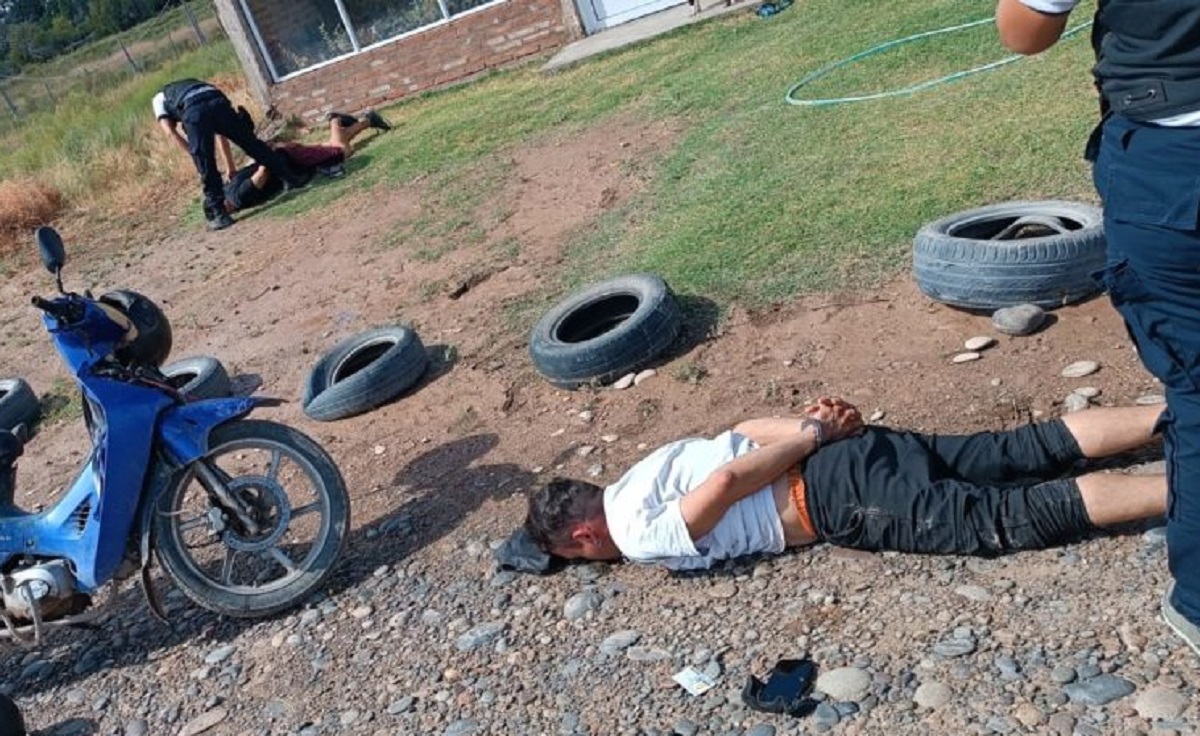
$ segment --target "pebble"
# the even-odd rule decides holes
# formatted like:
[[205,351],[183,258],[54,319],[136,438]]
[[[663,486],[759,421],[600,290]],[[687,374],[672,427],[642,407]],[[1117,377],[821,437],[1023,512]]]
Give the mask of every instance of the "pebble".
[[617,380],[610,387],[617,390],[624,390],[634,385],[636,374],[632,373],[628,373]]
[[708,593],[709,596],[716,599],[728,599],[734,597],[737,593],[737,587],[732,581],[723,581],[709,588]]
[[677,736],[696,736],[700,730],[699,726],[689,719],[684,718],[676,722],[673,727],[673,733]]
[[971,638],[952,638],[940,641],[934,644],[932,649],[935,654],[945,658],[952,658],[966,655],[975,651],[977,644],[975,640]]
[[1110,674],[1101,674],[1091,679],[1066,685],[1064,691],[1071,701],[1091,706],[1100,706],[1131,694],[1136,689],[1132,683],[1120,677]]
[[188,722],[179,732],[179,736],[196,736],[207,731],[219,724],[227,718],[229,712],[224,708],[215,708],[200,715]]
[[882,410],[877,410],[871,414],[868,420],[870,422],[877,422],[881,420],[885,417],[886,413]]
[[992,323],[994,329],[1003,334],[1021,336],[1033,333],[1045,322],[1046,315],[1043,309],[1033,304],[1023,304],[1004,308],[992,313]]
[[635,386],[639,385],[648,379],[658,374],[655,369],[646,369],[636,374],[633,381]]
[[472,719],[460,719],[450,724],[443,733],[443,736],[467,736],[475,733],[479,731],[482,725],[479,722]]
[[1170,720],[1179,717],[1187,707],[1189,703],[1188,698],[1175,690],[1159,687],[1153,687],[1141,692],[1136,700],[1135,707],[1139,716],[1146,719]]
[[456,646],[459,651],[469,651],[492,644],[501,634],[507,626],[502,622],[490,622],[475,626],[456,639]]
[[979,352],[964,352],[956,355],[952,358],[951,363],[958,364],[979,360],[982,356]]
[[1136,398],[1134,402],[1135,404],[1144,406],[1151,405],[1157,405],[1166,403],[1165,396],[1160,394],[1146,394]]
[[586,470],[587,477],[596,478],[600,476],[604,473],[604,465],[601,463],[595,463]]
[[397,715],[411,711],[415,701],[411,696],[406,696],[392,702],[387,708],[388,715]]
[[816,689],[839,701],[858,701],[869,693],[872,681],[870,675],[864,670],[854,667],[842,667],[822,673],[818,678],[815,685]]
[[622,630],[610,635],[604,639],[600,645],[600,650],[604,653],[610,655],[614,655],[626,649],[640,641],[642,634],[636,630]]
[[149,727],[148,723],[145,719],[139,718],[131,721],[125,726],[124,736],[147,736],[149,733]]
[[640,646],[630,646],[625,652],[628,659],[632,661],[643,662],[652,662],[670,659],[672,655],[668,652],[664,650],[652,647]]
[[232,645],[227,645],[218,648],[209,653],[204,659],[204,662],[209,665],[214,665],[219,664],[230,658],[236,652],[236,647]]
[[745,736],[776,736],[776,727],[770,724],[757,724],[745,732]]
[[1085,386],[1074,389],[1073,393],[1074,393],[1088,399],[1092,399],[1101,395],[1102,391],[1098,388],[1090,386]]
[[1060,665],[1053,668],[1050,674],[1051,681],[1057,684],[1063,685],[1071,683],[1075,680],[1077,675],[1075,669],[1069,666]]
[[592,454],[596,449],[596,447],[592,445],[583,445],[576,449],[576,454],[581,457],[586,457]]
[[1015,719],[1027,728],[1032,730],[1043,724],[1046,719],[1045,713],[1039,708],[1031,703],[1023,703],[1016,708],[1014,715]]
[[841,719],[836,708],[826,702],[820,702],[810,717],[814,730],[818,732],[824,732],[830,730],[839,723]]
[[967,351],[978,352],[996,345],[996,340],[990,336],[976,336],[968,339],[964,342],[964,347]]
[[992,596],[985,588],[975,585],[961,585],[954,590],[956,594],[974,602],[986,602],[991,600]]
[[913,700],[918,707],[925,709],[937,709],[947,704],[952,698],[953,694],[950,688],[941,682],[929,682],[920,684],[913,696]]
[[1099,370],[1100,366],[1098,362],[1089,360],[1082,360],[1070,364],[1061,370],[1061,376],[1067,378],[1081,378],[1093,374]]
[[590,612],[599,610],[602,602],[601,596],[595,590],[585,590],[571,597],[564,606],[564,615],[569,620],[578,620],[584,617]]
[[1088,409],[1090,405],[1088,398],[1077,393],[1071,393],[1064,399],[1063,404],[1064,410],[1069,413],[1072,413]]

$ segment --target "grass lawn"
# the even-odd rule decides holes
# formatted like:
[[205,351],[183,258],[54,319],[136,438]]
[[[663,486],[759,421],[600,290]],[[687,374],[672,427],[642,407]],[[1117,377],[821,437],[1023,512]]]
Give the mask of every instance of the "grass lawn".
[[[389,248],[430,235],[464,233],[448,247],[471,247],[480,238],[458,220],[470,208],[463,192],[486,192],[506,162],[505,150],[547,133],[580,130],[616,115],[635,121],[671,120],[683,130],[676,146],[665,153],[646,192],[570,243],[569,281],[583,281],[641,268],[662,274],[678,292],[757,306],[808,291],[868,285],[907,268],[910,237],[922,222],[956,210],[1010,198],[1094,198],[1088,168],[1081,158],[1082,144],[1096,116],[1090,77],[1091,53],[1085,33],[1042,56],[906,98],[814,109],[789,106],[782,99],[789,85],[816,68],[892,38],[989,16],[995,0],[930,0],[920,3],[885,3],[874,0],[804,0],[767,21],[749,12],[679,30],[659,39],[546,76],[533,65],[398,104],[386,110],[399,130],[375,140],[351,161],[351,177],[321,185],[260,214],[274,218],[321,206],[349,191],[424,177],[434,204],[422,222],[390,236]],[[899,87],[1006,56],[989,25],[895,49],[838,71],[804,91],[808,96],[840,96]],[[147,76],[140,85],[121,125],[152,124],[142,112],[154,85]],[[187,68],[211,73],[222,60],[210,47]],[[86,146],[63,130],[46,133],[63,146]],[[1095,6],[1086,2],[1075,17],[1085,21]]]

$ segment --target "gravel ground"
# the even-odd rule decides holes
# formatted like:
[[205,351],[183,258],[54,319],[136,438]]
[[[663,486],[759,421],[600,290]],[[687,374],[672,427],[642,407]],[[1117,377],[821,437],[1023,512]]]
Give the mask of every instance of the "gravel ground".
[[[707,574],[671,575],[657,569],[589,564],[542,578],[497,571],[489,549],[498,539],[458,540],[448,561],[421,554],[397,565],[371,565],[391,552],[405,528],[395,525],[361,538],[339,577],[342,589],[276,620],[248,623],[220,619],[167,592],[173,630],[150,620],[131,586],[108,601],[111,616],[95,631],[59,633],[41,650],[4,649],[2,689],[16,694],[33,724],[50,734],[647,734],[952,733],[1155,734],[1192,733],[1200,722],[1200,665],[1156,618],[1155,603],[1167,580],[1162,529],[1151,527],[1056,550],[993,560],[863,554],[823,546],[770,559],[737,561]],[[749,673],[764,675],[776,659],[809,655],[820,665],[818,708],[806,718],[761,715],[745,708],[739,695]],[[686,665],[714,674],[717,686],[700,697],[689,695],[669,678]]]

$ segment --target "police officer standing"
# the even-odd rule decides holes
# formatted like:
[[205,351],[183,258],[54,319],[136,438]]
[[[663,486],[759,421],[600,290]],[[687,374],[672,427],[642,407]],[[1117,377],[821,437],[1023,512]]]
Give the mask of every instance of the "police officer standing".
[[[236,171],[229,147],[229,140],[291,188],[302,188],[311,177],[293,171],[285,158],[256,136],[249,116],[235,112],[228,98],[214,86],[195,79],[184,79],[167,84],[151,101],[154,112],[162,131],[191,156],[202,181],[204,196],[204,212],[210,230],[219,230],[233,224],[233,220],[225,210],[222,177],[216,162],[218,148],[230,175]],[[178,133],[179,124],[183,127],[186,138]]]
[[[1164,435],[1169,487],[1167,530],[1169,568],[1174,579],[1162,602],[1162,618],[1200,655],[1200,3],[1195,0],[1099,0],[1093,39],[1098,59],[1094,71],[1104,117],[1087,150],[1094,163],[1094,180],[1104,204],[1108,258],[1103,280],[1113,304],[1123,317],[1144,364],[1165,386],[1168,408],[1159,423]],[[999,0],[996,19],[1002,43],[1021,54],[1039,53],[1058,41],[1078,0]]]

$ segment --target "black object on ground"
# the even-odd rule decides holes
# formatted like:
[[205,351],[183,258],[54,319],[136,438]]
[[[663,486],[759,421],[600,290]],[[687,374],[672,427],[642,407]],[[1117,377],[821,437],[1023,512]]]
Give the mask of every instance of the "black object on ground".
[[365,412],[396,397],[415,384],[428,367],[429,357],[418,335],[408,327],[396,326],[372,330],[355,335],[339,343],[321,358],[310,373],[303,391],[302,406],[306,415],[319,421],[333,421]]
[[915,236],[913,248],[913,273],[921,291],[932,299],[957,307],[976,310],[991,310],[1029,302],[1047,310],[1083,300],[1100,293],[1101,287],[1090,275],[1105,266],[1105,243],[1102,210],[1091,205],[1059,201],[1007,202],[958,213],[925,225]]
[[800,717],[810,714],[816,707],[817,702],[807,696],[815,680],[817,668],[813,661],[805,659],[785,659],[777,662],[765,683],[751,674],[742,692],[742,700],[749,708],[762,712],[784,714]]
[[16,426],[23,424],[29,425],[38,417],[40,410],[40,403],[29,384],[21,378],[0,379],[0,429],[12,430]]
[[499,547],[493,550],[493,556],[502,568],[526,573],[543,574],[551,572],[562,566],[563,560],[540,549],[533,541],[524,528],[519,528]]
[[168,379],[168,383],[189,399],[197,400],[229,397],[232,393],[231,382],[224,366],[215,357],[199,356],[176,361],[162,367],[161,371]]
[[569,389],[591,383],[607,383],[647,364],[669,347],[679,332],[682,321],[681,311],[674,296],[661,278],[650,274],[633,274],[612,279],[577,291],[551,309],[534,327],[530,341],[530,353],[537,370],[554,385]]
[[26,730],[22,714],[13,700],[6,695],[0,694],[0,736],[26,736]]

